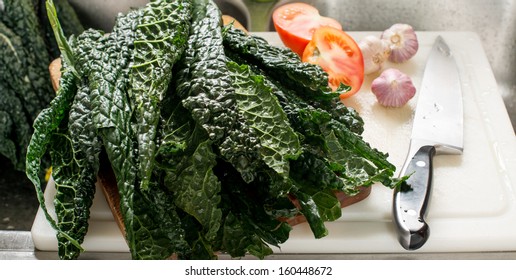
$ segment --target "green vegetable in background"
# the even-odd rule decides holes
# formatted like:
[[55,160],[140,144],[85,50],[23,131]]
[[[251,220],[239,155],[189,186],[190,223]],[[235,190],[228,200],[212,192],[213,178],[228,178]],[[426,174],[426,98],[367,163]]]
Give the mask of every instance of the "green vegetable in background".
[[30,62],[26,65],[28,70],[28,76],[39,99],[41,108],[47,106],[53,96],[48,69],[48,65],[51,60],[46,48],[46,46],[41,29],[41,24],[38,19],[31,0],[4,0],[4,10],[0,15],[0,19],[15,33],[20,37],[23,45],[26,50],[25,54]]
[[0,43],[2,46],[0,49],[2,53],[0,56],[0,60],[3,66],[0,69],[0,80],[3,85],[12,89],[16,94],[22,103],[23,108],[20,112],[26,113],[29,123],[33,121],[41,109],[42,105],[31,83],[28,72],[27,67],[29,63],[21,38],[1,22],[0,23]]
[[[0,76],[0,100],[2,100],[2,122],[3,126],[0,135],[0,155],[5,157],[13,163],[13,167],[18,170],[25,170],[26,149],[29,142],[33,122],[42,109],[48,106],[55,95],[49,76],[48,66],[52,59],[59,55],[59,51],[51,30],[44,6],[44,1],[38,0],[2,0],[0,8]],[[58,0],[60,15],[64,20],[65,33],[69,35],[82,33],[83,29],[74,11],[67,0]],[[48,35],[53,36],[50,41]]]
[[[380,182],[390,188],[398,187],[400,181],[393,178],[394,166],[387,161],[387,155],[373,148],[362,139],[363,122],[355,111],[338,102],[339,93],[329,91],[326,74],[317,66],[302,63],[288,50],[271,46],[264,40],[221,25],[221,14],[212,0],[154,0],[144,7],[119,16],[111,34],[88,29],[76,37],[66,39],[52,1],[48,0],[49,16],[64,63],[61,84],[57,97],[36,119],[35,130],[28,149],[27,174],[35,184],[39,200],[46,212],[37,174],[41,168],[40,160],[47,154],[51,156],[58,193],[55,199],[57,222],[45,212],[58,237],[60,258],[73,259],[80,256],[82,242],[88,228],[87,220],[94,193],[94,181],[102,163],[111,166],[117,183],[127,241],[133,259],[164,259],[173,255],[183,259],[214,259],[217,252],[228,252],[233,258],[251,254],[262,259],[273,252],[270,246],[279,246],[288,240],[291,227],[285,219],[304,215],[316,239],[328,235],[324,222],[338,219],[342,212],[335,192],[357,195],[358,187]],[[9,125],[14,122],[0,110],[0,121]]]
[[28,117],[30,112],[35,113],[37,105],[31,104],[34,99],[30,98],[34,96],[29,84],[23,79],[17,79],[17,75],[23,75],[23,73],[18,73],[18,69],[23,69],[23,54],[17,49],[21,44],[19,38],[0,22],[0,63],[3,67],[0,68],[0,92],[2,96],[0,99],[0,107],[1,117],[0,121],[2,125],[0,136],[0,154],[4,155],[13,163],[14,167],[20,170],[24,168],[26,149],[32,132],[29,123],[32,120]]

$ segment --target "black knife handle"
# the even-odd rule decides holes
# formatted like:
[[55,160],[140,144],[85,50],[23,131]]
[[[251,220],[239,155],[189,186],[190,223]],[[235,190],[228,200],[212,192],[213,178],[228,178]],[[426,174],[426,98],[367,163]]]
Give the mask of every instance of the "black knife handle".
[[396,227],[400,244],[407,250],[415,250],[423,246],[429,237],[430,231],[428,224],[424,220],[432,188],[432,160],[436,150],[434,146],[427,145],[419,148],[406,167],[405,175],[412,174],[407,180],[405,185],[398,191],[394,191],[393,204],[393,210]]

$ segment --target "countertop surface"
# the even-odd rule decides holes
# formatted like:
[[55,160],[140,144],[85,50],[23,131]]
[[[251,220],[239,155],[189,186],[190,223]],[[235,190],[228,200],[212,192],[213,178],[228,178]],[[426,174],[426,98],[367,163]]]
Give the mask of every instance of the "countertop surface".
[[[286,259],[291,260],[300,259],[311,259],[322,260],[326,259],[343,260],[512,260],[516,259],[516,251],[508,251],[506,252],[465,252],[443,253],[392,253],[370,254],[276,254],[266,257],[267,260],[279,260]],[[35,248],[29,231],[20,231],[0,230],[0,260],[58,260],[57,252],[35,250]],[[130,260],[130,253],[85,252],[79,257],[83,260],[107,260],[111,259],[118,260]],[[220,255],[220,260],[229,259],[228,255]],[[250,256],[249,259],[254,259]]]

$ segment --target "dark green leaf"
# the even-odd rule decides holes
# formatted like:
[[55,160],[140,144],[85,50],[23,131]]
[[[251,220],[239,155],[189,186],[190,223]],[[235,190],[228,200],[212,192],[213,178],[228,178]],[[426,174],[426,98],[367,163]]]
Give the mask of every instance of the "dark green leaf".
[[4,112],[2,122],[6,126],[2,128],[3,131],[0,135],[0,142],[6,143],[5,147],[0,148],[1,154],[9,158],[16,169],[23,170],[25,166],[25,159],[27,148],[31,135],[31,129],[27,118],[23,111],[22,103],[16,95],[15,91],[9,87],[5,87],[3,83],[0,83],[0,92],[2,96],[0,99],[0,111]]
[[298,200],[301,207],[300,211],[305,217],[313,233],[315,238],[320,238],[325,237],[328,233],[328,231],[324,224],[324,220],[321,216],[319,212],[317,204],[311,196],[302,192],[296,192],[295,196]]
[[26,51],[20,37],[1,22],[0,23],[0,62],[4,67],[0,67],[0,82],[14,90],[15,93],[22,103],[23,107],[23,111],[27,114],[28,120],[31,125],[37,115],[46,104],[43,104],[39,99],[31,83],[28,72],[28,64]]
[[18,161],[16,154],[16,146],[11,138],[13,122],[12,121],[9,112],[5,111],[4,112],[2,108],[0,111],[0,154],[4,156],[14,164],[16,165]]
[[233,62],[229,62],[228,67],[232,77],[237,99],[238,108],[242,115],[246,118],[246,122],[253,128],[260,140],[261,146],[260,152],[262,160],[271,168],[284,177],[288,177],[290,168],[289,164],[289,160],[297,158],[301,152],[301,148],[297,134],[291,128],[286,115],[279,104],[277,98],[271,93],[271,88],[265,85],[263,76],[252,75],[248,67],[244,65],[240,66]]
[[76,247],[82,250],[80,244],[72,237],[61,230],[55,221],[50,215],[46,207],[40,179],[41,165],[41,161],[52,142],[54,133],[57,132],[63,121],[67,119],[70,108],[77,89],[77,81],[73,73],[65,70],[60,81],[60,86],[56,98],[51,102],[50,107],[45,109],[39,114],[34,123],[34,131],[27,150],[26,165],[26,172],[28,177],[33,183],[35,187],[38,200],[45,215],[51,226],[62,236],[67,239]]
[[[57,193],[54,201],[58,227],[69,236],[81,244],[88,230],[89,209],[92,205],[95,188],[96,175],[99,168],[100,142],[96,135],[96,131],[91,122],[91,114],[92,106],[89,94],[89,88],[83,84],[78,90],[70,110],[68,125],[63,133],[55,133],[51,146],[52,166],[52,174],[55,181]],[[76,259],[81,251],[66,238],[58,233],[59,255],[61,259]]]
[[134,213],[133,224],[134,235],[130,241],[137,244],[130,244],[133,259],[166,259],[176,252],[179,256],[186,255],[190,255],[190,248],[184,238],[186,233],[181,226],[181,221],[173,202],[170,194],[159,185],[152,185],[153,191],[142,191],[138,188],[135,189],[133,199],[133,207]]
[[265,244],[258,235],[255,234],[248,230],[244,222],[230,212],[226,217],[224,225],[223,243],[224,247],[232,257],[243,257],[248,251],[259,258],[263,258],[268,255],[272,254],[272,249]]
[[50,60],[43,37],[42,30],[31,0],[3,0],[4,9],[0,16],[0,20],[16,34],[20,37],[22,43],[25,49],[26,65],[28,73],[28,78],[37,94],[41,107],[47,106],[54,96],[54,93],[51,86],[50,77],[48,67]]
[[[133,256],[137,258],[139,249],[138,245],[144,245],[137,242],[136,231],[144,227],[136,223],[135,212],[139,212],[135,203],[135,186],[137,182],[136,161],[137,152],[136,147],[136,136],[131,121],[133,111],[126,90],[128,78],[127,68],[130,60],[132,36],[136,23],[137,13],[133,12],[119,19],[112,33],[108,36],[103,36],[100,32],[88,31],[77,37],[77,45],[76,49],[78,72],[86,77],[89,83],[91,100],[93,108],[92,113],[92,122],[101,139],[114,172],[119,190],[121,202],[121,211],[124,221],[126,232],[126,237]],[[142,222],[147,221],[142,217]]]
[[181,57],[187,38],[189,30],[189,22],[192,14],[190,1],[160,1],[152,1],[142,9],[142,15],[135,31],[134,38],[133,63],[130,69],[130,88],[129,93],[135,101],[136,114],[138,121],[138,129],[137,134],[139,151],[138,155],[140,183],[142,190],[147,190],[154,167],[154,159],[156,151],[155,141],[160,113],[160,106],[172,76],[172,66]]
[[219,205],[221,199],[219,194],[220,190],[220,183],[212,170],[216,163],[215,159],[215,155],[211,149],[211,142],[208,140],[199,144],[193,154],[188,154],[184,161],[180,167],[180,171],[174,174],[175,180],[170,180],[167,184],[175,195],[175,204],[187,213],[196,218],[201,225],[205,228],[206,232],[204,236],[208,240],[212,240],[215,238],[220,226],[222,215]]
[[264,245],[269,244],[275,246],[279,246],[288,239],[291,228],[288,224],[282,221],[278,220],[278,216],[274,214],[268,206],[272,205],[276,206],[274,210],[278,212],[285,212],[293,208],[292,203],[284,204],[278,203],[281,199],[270,197],[268,188],[266,186],[270,184],[270,177],[266,174],[260,174],[255,181],[249,184],[244,181],[238,174],[238,172],[226,163],[220,162],[215,168],[215,172],[221,181],[223,187],[221,191],[222,203],[222,208],[226,217],[224,224],[222,250],[238,254],[233,256],[240,256],[241,252],[248,251],[261,259],[272,251]]
[[262,164],[258,159],[258,153],[260,149],[260,144],[252,129],[241,118],[238,112],[235,94],[227,66],[227,62],[222,41],[221,20],[220,10],[212,0],[195,0],[193,18],[190,31],[190,36],[180,65],[177,69],[178,75],[176,86],[178,95],[181,96],[184,107],[190,111],[194,120],[205,129],[211,140],[218,145],[220,154],[236,168],[248,182],[253,180],[258,166]]
[[298,55],[286,48],[280,48],[271,45],[262,38],[246,34],[242,31],[231,26],[225,29],[224,38],[224,46],[249,63],[255,65],[271,77],[279,81],[284,85],[311,100],[316,100],[320,99],[324,100],[336,98],[342,93],[347,92],[350,88],[344,87],[342,91],[332,92],[328,85],[328,75],[319,66],[307,63],[302,63]]

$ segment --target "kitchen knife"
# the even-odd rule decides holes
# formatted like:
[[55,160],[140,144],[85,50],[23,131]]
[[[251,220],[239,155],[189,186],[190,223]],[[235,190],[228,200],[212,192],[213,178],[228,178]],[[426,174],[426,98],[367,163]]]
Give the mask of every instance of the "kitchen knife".
[[406,250],[415,250],[423,246],[429,237],[430,231],[429,225],[425,221],[428,206],[432,188],[432,160],[434,155],[445,154],[462,154],[463,146],[463,111],[461,87],[458,69],[452,52],[442,37],[438,36],[427,61],[419,94],[413,124],[409,150],[405,163],[401,170],[400,176],[410,175],[406,182],[401,188],[394,191],[393,200],[393,217],[400,243]]

